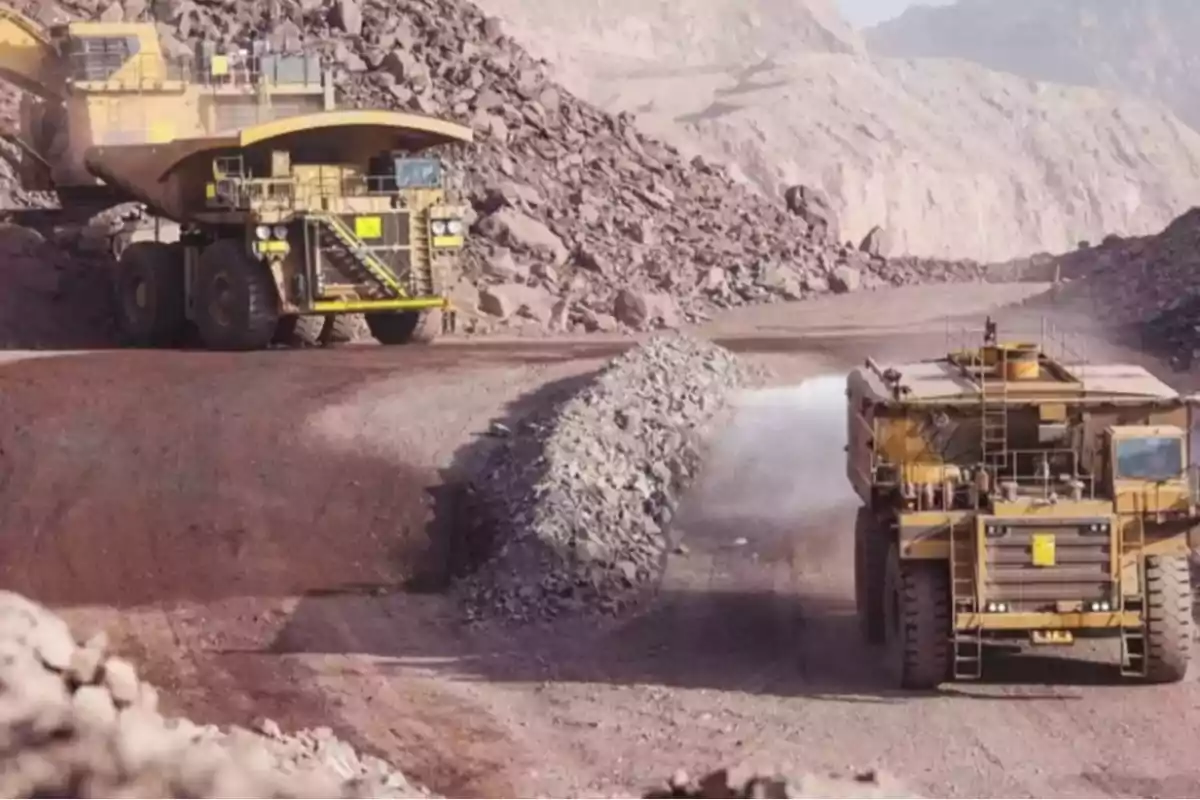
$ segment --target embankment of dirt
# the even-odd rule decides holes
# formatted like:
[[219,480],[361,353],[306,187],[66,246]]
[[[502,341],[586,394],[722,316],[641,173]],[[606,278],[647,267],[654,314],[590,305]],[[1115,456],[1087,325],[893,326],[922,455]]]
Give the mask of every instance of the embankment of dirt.
[[502,432],[508,439],[484,462],[470,485],[471,536],[489,539],[494,556],[463,583],[470,616],[531,620],[574,611],[617,611],[658,578],[670,543],[669,529],[681,494],[698,473],[707,430],[725,408],[733,392],[763,378],[717,344],[678,334],[662,334],[610,361],[594,378],[572,396]]

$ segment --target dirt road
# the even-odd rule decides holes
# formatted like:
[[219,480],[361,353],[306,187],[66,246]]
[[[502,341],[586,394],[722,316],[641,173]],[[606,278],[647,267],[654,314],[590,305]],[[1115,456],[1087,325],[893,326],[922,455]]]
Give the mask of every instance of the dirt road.
[[[0,522],[6,535],[2,585],[62,608],[79,625],[106,627],[146,665],[147,677],[165,686],[181,712],[222,723],[269,715],[285,726],[329,724],[351,742],[392,759],[405,773],[457,796],[626,793],[674,769],[755,757],[823,769],[882,763],[921,790],[945,796],[1066,796],[1187,795],[1200,793],[1200,769],[1194,766],[1196,683],[1129,691],[1104,685],[1090,649],[1080,662],[1028,655],[998,663],[989,682],[918,697],[890,692],[854,629],[849,536],[853,506],[841,479],[838,374],[866,353],[934,355],[945,346],[945,309],[968,313],[1030,292],[1018,286],[960,287],[892,292],[741,312],[709,328],[731,346],[778,369],[785,385],[828,373],[836,377],[753,397],[717,446],[716,458],[681,514],[689,552],[673,558],[659,599],[634,620],[525,631],[462,631],[436,587],[444,574],[457,471],[486,450],[488,421],[540,401],[624,347],[622,341],[466,343],[411,350],[377,348],[232,356],[198,353],[10,354],[0,366]],[[1090,336],[1096,358],[1115,349]]]

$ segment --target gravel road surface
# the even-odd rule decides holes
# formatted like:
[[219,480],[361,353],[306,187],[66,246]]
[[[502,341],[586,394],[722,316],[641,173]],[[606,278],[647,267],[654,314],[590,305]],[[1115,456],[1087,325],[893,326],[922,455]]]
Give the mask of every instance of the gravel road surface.
[[[1100,646],[999,658],[985,681],[922,697],[892,692],[854,629],[850,537],[854,506],[842,478],[840,375],[865,355],[933,357],[945,348],[945,313],[980,314],[997,303],[1020,300],[1042,287],[960,285],[865,294],[736,312],[705,330],[731,348],[774,369],[781,385],[746,398],[680,515],[687,551],[673,556],[658,598],[636,618],[509,631],[460,628],[455,610],[436,590],[445,580],[455,509],[455,483],[489,448],[488,424],[532,407],[627,346],[630,339],[447,343],[424,349],[363,348],[240,355],[144,352],[6,354],[0,369],[0,522],[7,535],[1,585],[55,606],[76,626],[102,628],[193,719],[245,723],[265,714],[287,728],[330,724],[338,735],[439,791],[459,796],[627,794],[680,766],[691,770],[748,758],[834,771],[881,764],[917,791],[942,796],[1185,796],[1200,793],[1195,757],[1197,683],[1133,689],[1109,685]],[[1142,359],[1090,332],[1078,340],[1089,356]],[[1036,315],[1017,308],[999,316],[1036,327]]]

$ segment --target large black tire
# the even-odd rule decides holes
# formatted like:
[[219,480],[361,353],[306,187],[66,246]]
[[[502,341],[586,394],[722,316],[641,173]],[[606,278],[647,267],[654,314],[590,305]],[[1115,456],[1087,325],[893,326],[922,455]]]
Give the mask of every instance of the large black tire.
[[201,255],[194,290],[195,321],[202,343],[210,350],[246,351],[263,349],[269,345],[275,335],[279,318],[277,289],[269,269],[248,254],[242,241],[224,238],[209,245]]
[[1193,632],[1193,598],[1190,583],[1190,570],[1187,556],[1147,556],[1145,560],[1146,592],[1146,680],[1155,683],[1174,683],[1184,680],[1189,668]]
[[950,677],[952,659],[950,597],[948,566],[944,561],[900,560],[898,545],[892,544],[887,558],[884,585],[885,639],[887,664],[894,680],[902,688],[916,690],[933,690]]
[[321,335],[321,343],[328,346],[347,344],[351,343],[358,339],[365,323],[361,314],[334,314],[327,317]]
[[406,311],[408,312],[369,313],[365,315],[368,328],[371,334],[381,345],[399,345],[413,343],[430,343],[437,335],[442,315],[432,311],[426,312]]
[[876,516],[870,509],[860,508],[857,514],[855,530],[855,586],[857,613],[860,629],[865,641],[871,644],[878,644],[884,641],[885,624],[884,615],[884,582],[887,554],[887,540],[881,534]]
[[122,341],[133,347],[166,347],[178,345],[185,328],[183,255],[180,246],[151,241],[138,241],[125,248],[115,270],[114,289],[118,325]]
[[304,348],[321,346],[322,332],[326,325],[326,320],[323,316],[299,315],[285,315],[278,320],[275,333],[273,339],[273,343],[288,347]]

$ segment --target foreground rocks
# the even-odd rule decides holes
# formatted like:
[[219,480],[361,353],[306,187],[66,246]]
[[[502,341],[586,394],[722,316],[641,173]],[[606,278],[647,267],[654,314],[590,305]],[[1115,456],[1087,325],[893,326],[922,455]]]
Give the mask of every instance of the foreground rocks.
[[706,430],[728,404],[734,391],[761,378],[718,345],[677,334],[657,336],[608,363],[586,386],[548,410],[502,431],[508,438],[485,463],[471,486],[475,536],[491,540],[494,557],[464,585],[470,617],[504,616],[520,620],[550,617],[569,611],[617,611],[658,578],[669,546],[668,531],[681,494],[698,473]]
[[478,145],[448,153],[460,169],[464,191],[476,211],[465,278],[453,291],[467,330],[582,331],[669,329],[730,307],[930,280],[977,280],[985,271],[977,264],[892,260],[838,241],[838,226],[827,199],[810,188],[797,186],[784,197],[762,198],[734,182],[721,166],[682,156],[673,148],[640,133],[629,115],[612,116],[582,101],[549,79],[548,70],[506,35],[502,24],[463,0],[413,0],[399,5],[381,0],[201,2],[145,2],[141,0],[65,0],[59,3],[24,4],[43,19],[68,16],[158,22],[168,52],[185,56],[201,37],[241,46],[264,39],[277,49],[322,50],[338,68],[342,103],[441,115],[466,123],[476,131]]
[[237,728],[224,730],[162,715],[156,688],[140,680],[132,663],[109,652],[103,633],[80,643],[62,619],[36,603],[10,592],[0,593],[0,797],[427,797],[428,793],[412,785],[398,772],[378,759],[360,756],[325,728],[286,736],[271,720],[262,721],[259,733]]
[[[109,651],[103,633],[79,642],[63,619],[26,597],[0,591],[0,797],[130,797],[163,798],[270,797],[418,798],[436,796],[414,785],[381,760],[360,756],[324,728],[286,736],[272,720],[260,720],[254,732],[240,728],[220,729],[162,715],[156,688],[140,680],[133,664]],[[695,782],[680,770],[667,783],[644,794],[651,797],[907,797],[892,779],[873,773],[852,777],[788,774],[741,768],[714,772]]]

